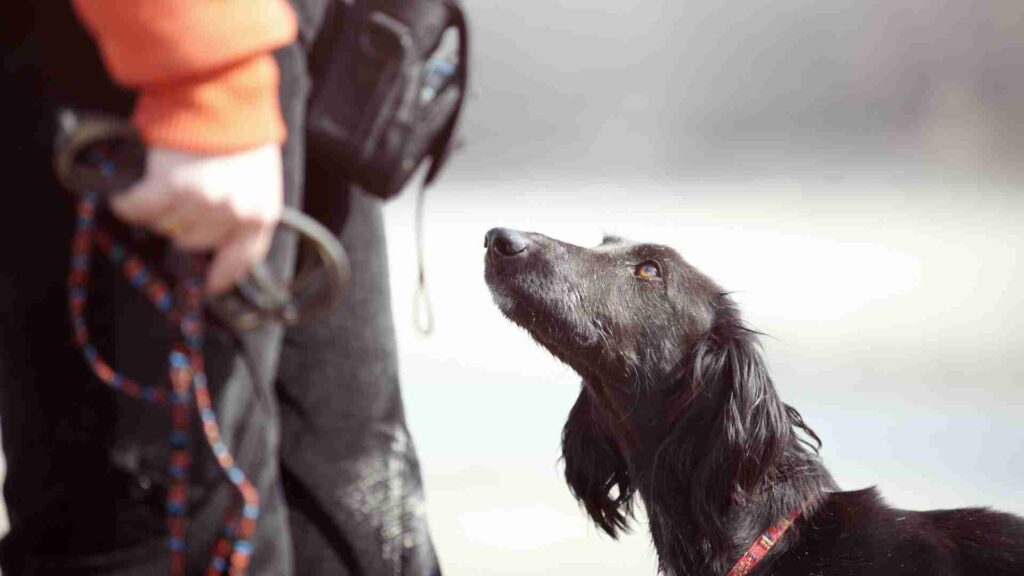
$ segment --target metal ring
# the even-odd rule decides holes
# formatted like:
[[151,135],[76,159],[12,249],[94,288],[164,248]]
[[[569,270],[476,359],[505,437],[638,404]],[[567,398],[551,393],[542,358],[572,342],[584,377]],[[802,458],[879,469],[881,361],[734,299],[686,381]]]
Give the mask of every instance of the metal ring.
[[333,234],[313,218],[296,209],[286,207],[281,214],[280,226],[293,230],[299,235],[300,243],[312,248],[317,261],[313,264],[300,269],[291,284],[283,284],[277,281],[263,264],[258,264],[244,281],[230,294],[210,300],[210,308],[224,321],[239,331],[251,330],[271,320],[287,325],[299,324],[321,315],[336,305],[351,276],[349,260],[343,246]]
[[68,109],[61,109],[57,115],[58,128],[53,162],[55,174],[63,187],[78,192],[88,191],[97,193],[103,197],[123,191],[142,178],[146,169],[146,147],[137,130],[128,122],[121,118],[95,113],[81,113]]

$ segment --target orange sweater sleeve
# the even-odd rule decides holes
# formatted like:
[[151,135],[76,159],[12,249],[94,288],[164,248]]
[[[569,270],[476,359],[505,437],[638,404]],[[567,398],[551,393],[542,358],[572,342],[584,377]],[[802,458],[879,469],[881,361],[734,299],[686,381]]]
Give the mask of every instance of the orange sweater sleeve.
[[77,12],[98,43],[107,68],[114,80],[122,85],[139,91],[133,121],[147,142],[172,148],[211,153],[229,152],[283,140],[286,135],[278,98],[279,71],[271,51],[293,41],[297,32],[296,16],[284,0],[72,0]]

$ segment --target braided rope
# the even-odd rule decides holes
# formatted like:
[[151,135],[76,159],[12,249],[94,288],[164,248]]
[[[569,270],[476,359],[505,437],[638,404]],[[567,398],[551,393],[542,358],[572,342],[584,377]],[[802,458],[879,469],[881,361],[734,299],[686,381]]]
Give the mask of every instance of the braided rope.
[[[222,438],[207,384],[202,349],[205,331],[201,286],[204,264],[201,257],[190,257],[190,269],[186,277],[179,282],[177,294],[173,293],[165,282],[147,268],[143,262],[95,225],[99,199],[96,194],[86,193],[78,203],[69,277],[69,311],[75,341],[94,374],[110,387],[135,399],[169,406],[171,419],[170,450],[167,472],[170,481],[166,503],[168,546],[172,576],[183,576],[186,569],[186,539],[188,528],[188,481],[192,459],[189,431],[194,409],[198,414],[205,439],[226,477],[240,495],[241,503],[226,515],[223,531],[212,551],[207,576],[223,575],[227,569],[232,576],[242,576],[246,573],[252,552],[251,540],[260,511],[258,491],[235,461]],[[87,304],[92,253],[97,246],[110,262],[119,268],[130,284],[142,293],[176,330],[181,339],[168,354],[170,389],[143,385],[117,372],[101,356],[91,340],[84,314]]]

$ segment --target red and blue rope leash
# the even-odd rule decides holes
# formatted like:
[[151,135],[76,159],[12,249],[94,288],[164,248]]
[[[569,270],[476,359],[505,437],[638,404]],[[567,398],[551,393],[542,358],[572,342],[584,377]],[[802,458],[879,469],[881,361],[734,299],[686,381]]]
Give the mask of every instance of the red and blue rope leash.
[[[171,575],[182,576],[186,570],[186,540],[188,529],[188,481],[192,459],[190,429],[194,413],[198,413],[202,430],[207,443],[228,480],[239,493],[241,502],[227,514],[222,534],[214,547],[206,575],[221,575],[228,571],[233,576],[246,574],[252,552],[251,540],[260,511],[258,492],[235,461],[221,435],[206,379],[202,349],[205,331],[202,297],[203,259],[198,256],[190,257],[188,274],[179,281],[174,292],[135,255],[97,226],[98,194],[84,193],[78,202],[75,234],[73,238],[69,282],[69,310],[75,341],[94,374],[114,390],[139,400],[169,406],[171,419],[170,450],[167,472],[170,483],[167,494],[166,508]],[[168,354],[170,388],[144,385],[117,372],[101,356],[91,340],[84,313],[88,302],[89,276],[93,253],[97,247],[119,268],[130,284],[142,293],[175,329],[180,338]]]

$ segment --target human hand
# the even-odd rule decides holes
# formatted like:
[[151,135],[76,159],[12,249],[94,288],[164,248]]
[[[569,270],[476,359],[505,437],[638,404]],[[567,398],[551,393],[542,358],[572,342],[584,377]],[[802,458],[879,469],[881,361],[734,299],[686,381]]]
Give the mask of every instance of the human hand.
[[130,189],[111,198],[110,205],[114,214],[127,223],[151,230],[169,238],[177,248],[186,251],[210,251],[214,253],[205,284],[206,293],[214,295],[227,291],[248,274],[254,265],[266,257],[283,205],[283,178],[280,148],[276,143],[232,154],[207,155],[156,147],[148,149],[146,176]]

